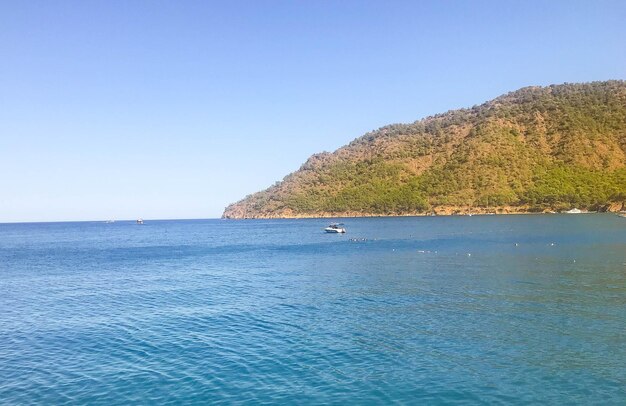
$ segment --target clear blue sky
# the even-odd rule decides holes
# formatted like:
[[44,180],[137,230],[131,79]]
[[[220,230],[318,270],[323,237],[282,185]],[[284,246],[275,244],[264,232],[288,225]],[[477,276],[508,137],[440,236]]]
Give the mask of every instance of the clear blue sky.
[[219,218],[225,205],[266,187],[298,168],[311,154],[325,150],[332,151],[368,131],[390,123],[409,122],[446,110],[471,106],[524,86],[626,78],[626,1],[614,1],[219,1],[41,1],[0,1],[0,222],[153,218]]

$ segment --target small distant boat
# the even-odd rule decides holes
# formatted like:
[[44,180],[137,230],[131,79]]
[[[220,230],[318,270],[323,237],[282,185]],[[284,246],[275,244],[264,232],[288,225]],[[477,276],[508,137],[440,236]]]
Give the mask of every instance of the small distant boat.
[[145,224],[144,223],[143,219],[139,218],[141,219],[138,219],[136,220],[136,224],[141,225]]
[[324,229],[326,233],[346,233],[346,229],[340,226],[344,224],[338,223],[333,223]]
[[572,209],[567,211],[565,211],[565,213],[570,214],[579,214],[583,212],[579,209],[575,208]]
[[624,218],[626,218],[626,213],[618,213],[617,216]]

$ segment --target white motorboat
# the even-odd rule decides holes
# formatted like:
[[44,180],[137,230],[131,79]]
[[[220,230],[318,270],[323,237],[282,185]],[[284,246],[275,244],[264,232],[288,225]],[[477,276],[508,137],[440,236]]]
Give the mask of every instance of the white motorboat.
[[346,229],[340,226],[344,224],[338,223],[333,223],[324,229],[326,233],[346,233]]
[[138,219],[136,220],[136,224],[141,225],[145,224],[144,223],[143,219],[139,218],[141,219]]

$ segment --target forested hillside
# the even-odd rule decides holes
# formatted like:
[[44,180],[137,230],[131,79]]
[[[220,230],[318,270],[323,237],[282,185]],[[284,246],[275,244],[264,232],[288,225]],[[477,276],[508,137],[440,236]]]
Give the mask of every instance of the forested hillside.
[[300,217],[372,215],[404,215],[428,213],[450,214],[454,213],[558,211],[575,207],[590,210],[621,210],[626,200],[626,81],[608,81],[582,84],[569,84],[524,88],[471,108],[451,111],[408,124],[389,125],[364,135],[332,153],[314,154],[296,171],[266,190],[251,195],[227,207],[223,214],[227,218]]

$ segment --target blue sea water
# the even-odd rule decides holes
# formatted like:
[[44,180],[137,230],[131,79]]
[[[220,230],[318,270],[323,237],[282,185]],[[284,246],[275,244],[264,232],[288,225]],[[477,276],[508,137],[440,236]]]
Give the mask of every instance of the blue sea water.
[[324,220],[215,220],[123,222],[0,224],[0,404],[390,404],[626,404],[626,219],[600,214],[344,219],[347,235],[323,234]]

